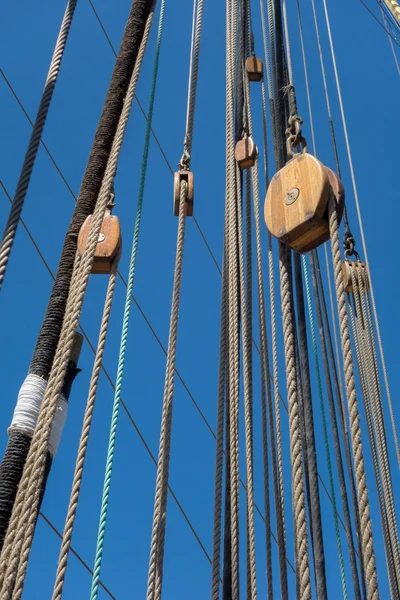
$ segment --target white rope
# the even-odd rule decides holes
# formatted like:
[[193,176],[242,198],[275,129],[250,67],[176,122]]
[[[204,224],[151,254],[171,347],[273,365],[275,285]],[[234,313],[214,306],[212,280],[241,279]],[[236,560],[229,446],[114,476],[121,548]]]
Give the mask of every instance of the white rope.
[[[26,378],[20,389],[11,425],[9,430],[14,429],[24,432],[32,436],[36,426],[38,416],[47,385],[46,381],[40,377],[34,374],[29,374]],[[61,393],[57,401],[57,406],[54,420],[49,439],[49,450],[53,458],[57,451],[66,419],[68,410],[68,402]]]

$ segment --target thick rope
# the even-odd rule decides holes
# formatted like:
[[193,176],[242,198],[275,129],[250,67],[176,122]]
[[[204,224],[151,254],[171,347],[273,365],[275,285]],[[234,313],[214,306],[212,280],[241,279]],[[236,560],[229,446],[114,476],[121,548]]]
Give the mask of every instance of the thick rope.
[[[342,455],[341,451],[339,431],[336,413],[332,382],[331,371],[329,363],[327,346],[328,346],[330,355],[337,402],[339,410],[341,406],[337,372],[337,368],[335,363],[329,324],[327,320],[324,323],[323,316],[327,317],[324,291],[319,285],[320,272],[317,251],[310,254],[310,259],[313,287],[319,331],[320,343],[322,354],[332,429],[339,479],[345,526],[353,583],[354,595],[356,600],[361,600],[361,594],[359,582],[355,548],[354,544],[352,523],[350,513]],[[346,457],[351,462],[350,449],[347,436],[344,436]],[[355,498],[354,507],[356,524],[358,519],[358,506],[355,492]],[[359,529],[356,527],[357,534]]]
[[291,302],[291,293],[289,277],[289,269],[286,245],[279,243],[280,272],[282,309],[285,355],[289,412],[290,443],[292,474],[294,524],[296,541],[296,553],[298,568],[297,578],[299,585],[300,600],[311,600],[311,587],[308,548],[308,540],[303,469],[298,408],[298,398],[294,339],[294,326]]
[[0,247],[0,291],[2,286],[8,262],[14,241],[35,162],[57,80],[76,6],[78,0],[68,0],[68,1],[50,65],[43,92],[28,146],[19,178],[14,198],[5,229]]
[[[0,561],[0,583],[1,587],[0,598],[6,598],[13,586],[15,567],[20,563],[17,576],[18,581],[14,593],[16,599],[22,594],[23,585],[36,519],[38,504],[38,488],[43,476],[43,464],[48,445],[48,441],[58,397],[67,366],[74,335],[78,322],[88,281],[91,271],[94,253],[106,206],[110,198],[119,155],[130,112],[139,70],[135,70],[132,76],[124,103],[96,207],[93,216],[91,228],[84,253],[80,261],[76,261],[74,269],[74,285],[71,284],[68,302],[61,334],[37,424],[21,481]],[[22,544],[21,560],[19,558]]]
[[360,512],[362,543],[362,548],[368,591],[368,600],[378,600],[379,596],[377,576],[368,493],[362,446],[360,420],[355,385],[354,371],[346,307],[338,227],[337,208],[335,202],[332,198],[329,205],[329,220],[333,259],[335,276],[341,339],[344,367],[346,390],[349,412],[353,452],[356,474],[357,489]]
[[[134,282],[143,204],[149,149],[157,79],[164,9],[164,2],[161,7],[151,90],[148,118],[146,127],[144,149],[142,159],[141,174],[133,237],[124,310],[119,354],[109,437],[107,453],[105,475],[103,487],[99,527],[97,539],[90,600],[95,600],[98,596],[99,582],[103,551],[113,464],[119,412],[123,380],[126,351],[129,328],[129,323]],[[148,17],[133,77],[138,77],[145,50],[147,45],[154,13],[155,1]]]
[[374,319],[383,373],[388,403],[393,434],[396,450],[398,463],[400,468],[400,447],[399,445],[396,424],[391,397],[381,335],[371,275],[369,268],[368,256],[366,242],[361,215],[361,211],[353,164],[344,109],[336,60],[326,0],[323,0],[324,9],[332,59],[339,102],[349,164],[357,213],[365,262],[367,266],[370,286],[370,290]]
[[79,498],[83,475],[84,466],[87,450],[99,379],[105,347],[116,281],[119,258],[119,254],[113,264],[112,270],[109,279],[95,358],[90,384],[77,456],[69,504],[65,523],[52,600],[61,600],[67,567],[68,559]]
[[172,424],[172,414],[174,387],[177,341],[179,310],[184,250],[185,228],[186,221],[185,208],[187,193],[187,182],[181,180],[179,217],[178,226],[176,256],[168,348],[164,394],[160,435],[160,443],[157,468],[157,473],[151,542],[147,592],[146,596],[147,600],[160,600],[162,591],[163,568],[167,506],[170,451]]
[[330,494],[332,499],[334,520],[335,530],[341,575],[343,595],[344,600],[348,598],[347,591],[346,582],[342,549],[340,535],[337,508],[331,457],[329,445],[327,423],[325,411],[321,376],[315,330],[312,304],[307,263],[303,254],[302,261],[306,291],[307,304],[314,356],[317,378],[321,414],[322,418],[324,436],[325,450],[327,462],[330,488]]

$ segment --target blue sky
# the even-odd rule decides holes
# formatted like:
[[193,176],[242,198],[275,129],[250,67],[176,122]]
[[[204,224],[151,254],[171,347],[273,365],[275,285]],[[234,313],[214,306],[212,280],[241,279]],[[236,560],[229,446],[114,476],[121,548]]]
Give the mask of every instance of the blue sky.
[[[358,0],[328,2],[372,273],[395,411],[399,415],[396,399],[400,391],[396,345],[400,317],[397,308],[396,256],[398,235],[396,213],[398,192],[397,111],[399,79],[387,37]],[[187,227],[177,365],[186,387],[176,381],[170,484],[209,554],[212,545],[214,440],[188,394],[188,389],[215,429],[219,333],[220,276],[193,221]],[[43,138],[73,191],[77,195],[115,59],[87,0],[80,0]],[[155,467],[131,420],[121,410],[103,564],[101,577],[116,598],[145,597],[155,478]],[[225,169],[225,4],[206,1],[192,164],[196,186],[195,215],[219,264],[222,251]],[[51,288],[51,280],[26,233],[20,227],[2,293],[2,336],[6,342],[1,345],[3,399],[0,406],[0,452],[4,449],[18,389],[25,376]],[[167,343],[177,221],[172,212],[172,179],[170,169],[152,139],[134,293],[138,303],[164,347]],[[66,2],[10,0],[0,7],[0,65],[32,119],[36,112]],[[181,156],[185,119],[192,3],[167,0],[153,127],[173,171]],[[123,397],[150,451],[157,456],[166,357],[135,304],[131,319]],[[22,216],[54,273],[74,200],[47,155],[41,147]],[[93,563],[113,392],[105,376],[101,377],[73,543],[74,547],[91,567]],[[211,567],[171,496],[169,500],[165,562],[164,597],[168,600],[200,600],[209,596]],[[42,510],[60,531],[63,527],[93,357],[86,343],[81,354],[81,372],[74,385],[66,428],[53,466]],[[137,198],[146,120],[135,102],[122,151],[115,190],[124,243],[120,271],[126,276]],[[12,196],[32,128],[5,83],[0,76],[0,178]],[[301,0],[318,157],[333,169],[334,164],[310,1]],[[60,542],[44,521],[39,519],[26,586],[26,598],[42,600],[51,596]],[[349,215],[357,239],[358,229],[321,3],[317,3]],[[311,139],[295,2],[288,1],[294,77],[305,134]],[[90,282],[81,322],[92,343],[96,343],[107,279],[98,276]],[[321,491],[330,598],[341,598],[331,505]],[[113,45],[118,48],[131,1],[94,0]],[[118,281],[104,364],[111,378],[115,379],[125,288]],[[259,404],[259,360],[254,355],[256,502],[263,507],[260,409]],[[71,555],[64,598],[88,598],[91,578],[76,558]],[[146,111],[148,106],[156,29],[154,25],[136,93]],[[265,527],[256,515],[259,594],[265,597]],[[370,493],[379,568],[386,569],[375,492]],[[262,146],[260,90],[252,85],[255,141]],[[318,463],[321,474],[328,481],[319,412],[316,407]],[[258,53],[263,53],[258,1],[253,3],[253,23]],[[0,224],[3,229],[9,208],[5,193],[0,189]],[[290,473],[286,416],[283,412],[286,474]],[[290,486],[286,488],[287,527],[291,533]],[[382,599],[390,597],[385,577],[380,578]],[[370,489],[375,485],[367,453]],[[372,11],[379,15],[375,1],[366,0]],[[263,228],[264,263],[268,246]],[[275,574],[278,566],[276,548],[273,542]],[[282,360],[280,390],[285,390]],[[259,181],[262,198],[265,193],[265,182]],[[394,486],[398,485],[398,469],[394,469]],[[293,544],[287,550],[293,560]],[[101,600],[109,597],[100,589]]]

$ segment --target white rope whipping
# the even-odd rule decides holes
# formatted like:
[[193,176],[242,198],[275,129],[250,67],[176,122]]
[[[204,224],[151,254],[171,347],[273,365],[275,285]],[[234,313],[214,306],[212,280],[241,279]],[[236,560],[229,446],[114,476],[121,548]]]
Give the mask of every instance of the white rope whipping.
[[[26,378],[20,389],[11,425],[9,430],[14,429],[24,432],[32,436],[35,429],[40,408],[47,386],[47,382],[42,378],[34,374],[29,374]],[[56,454],[60,441],[68,410],[68,403],[64,396],[60,393],[57,403],[57,407],[49,441],[49,450],[52,456]]]

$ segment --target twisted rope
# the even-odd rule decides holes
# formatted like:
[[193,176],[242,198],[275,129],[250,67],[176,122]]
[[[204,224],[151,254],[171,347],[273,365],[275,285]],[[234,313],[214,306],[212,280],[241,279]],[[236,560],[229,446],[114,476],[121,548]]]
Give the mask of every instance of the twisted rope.
[[78,324],[88,280],[90,276],[94,253],[105,211],[112,189],[120,151],[129,116],[139,72],[137,67],[132,75],[116,133],[94,213],[86,246],[82,258],[76,258],[63,325],[48,384],[22,477],[0,560],[0,598],[6,600],[10,594],[13,587],[17,565],[16,582],[13,598],[20,598],[22,591],[35,524],[39,501],[39,492],[44,470],[44,465],[52,423],[67,366],[75,332]]
[[95,358],[90,384],[77,456],[69,504],[68,506],[61,546],[52,600],[61,600],[72,537],[82,481],[84,466],[88,444],[93,414],[97,393],[98,384],[103,358],[112,306],[120,254],[115,259],[109,279]]
[[192,39],[190,57],[190,68],[188,88],[187,113],[186,120],[186,128],[184,142],[184,151],[180,163],[182,167],[188,170],[190,169],[191,153],[193,140],[194,122],[196,101],[200,51],[200,45],[202,28],[203,8],[203,0],[194,0],[193,7]]
[[0,291],[2,286],[8,262],[17,231],[19,221],[28,189],[37,154],[57,80],[77,2],[77,0],[68,0],[68,1],[55,47],[35,121],[19,178],[14,198],[5,229],[0,247]]
[[[164,12],[164,2],[161,3],[156,50],[154,65],[148,117],[146,127],[144,149],[142,159],[140,183],[134,229],[127,284],[119,354],[109,437],[99,522],[90,599],[94,600],[98,597],[99,583],[103,552],[113,465],[118,421],[121,398],[130,315],[135,275],[142,211],[146,176],[156,87]],[[154,13],[155,1],[147,20],[142,42],[139,51],[137,63],[132,77],[138,77],[145,50],[147,45]]]
[[165,382],[160,435],[160,442],[157,469],[157,473],[151,542],[147,592],[146,596],[147,600],[160,600],[162,591],[163,567],[168,489],[173,400],[179,311],[183,261],[184,253],[185,227],[186,222],[185,211],[185,206],[187,194],[187,182],[182,180],[180,191],[180,202],[176,254],[174,280],[167,357]]
[[292,472],[292,485],[296,555],[298,567],[297,579],[299,587],[300,600],[311,600],[311,587],[308,548],[308,537],[306,515],[304,480],[300,431],[295,352],[294,331],[289,274],[289,268],[286,245],[279,243],[280,272],[282,309],[285,355],[289,414],[290,444]]
[[353,454],[355,466],[358,500],[360,511],[362,542],[362,551],[366,573],[369,600],[378,600],[379,595],[370,511],[362,444],[359,413],[355,387],[354,371],[345,298],[338,228],[338,220],[335,201],[331,200],[329,207],[329,218],[331,242],[336,285],[336,290],[344,368],[346,390],[349,412]]

